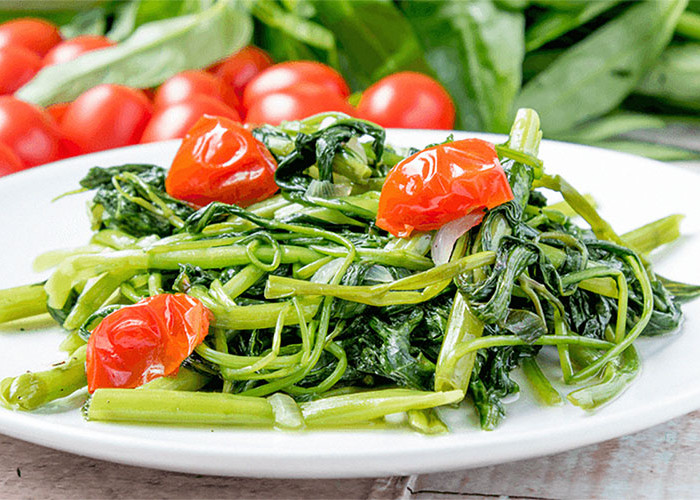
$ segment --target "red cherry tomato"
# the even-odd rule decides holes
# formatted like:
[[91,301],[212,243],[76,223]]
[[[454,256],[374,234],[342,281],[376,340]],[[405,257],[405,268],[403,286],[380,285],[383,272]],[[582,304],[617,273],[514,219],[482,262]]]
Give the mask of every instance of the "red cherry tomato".
[[262,71],[274,64],[271,56],[265,51],[254,46],[247,46],[211,68],[210,70],[222,80],[227,89],[230,89],[240,101],[243,97],[243,92],[248,83]]
[[92,35],[82,35],[62,42],[51,49],[46,55],[43,60],[43,65],[46,66],[67,62],[75,59],[81,55],[88,52],[114,46],[115,42],[104,36]]
[[246,117],[246,122],[256,124],[268,123],[276,126],[283,121],[298,120],[323,112],[336,111],[342,112],[350,115],[354,114],[354,109],[347,103],[343,97],[333,93],[329,93],[326,88],[313,84],[300,84],[295,87],[279,91],[262,96],[249,108]]
[[239,101],[234,94],[225,92],[223,83],[219,78],[214,75],[198,70],[190,70],[178,74],[165,81],[158,89],[155,94],[154,101],[155,108],[162,108],[180,102],[189,100],[192,96],[199,95],[205,95],[224,102],[231,108],[237,109],[239,105]]
[[321,63],[309,61],[293,61],[274,65],[263,71],[248,84],[244,91],[243,106],[248,110],[265,95],[297,87],[300,84],[313,84],[325,88],[328,95],[332,94],[346,99],[350,92],[347,84],[340,74],[332,68]]
[[89,392],[93,393],[97,388],[135,388],[159,377],[175,374],[184,360],[208,334],[211,313],[198,299],[182,294],[161,294],[141,300],[133,305],[123,307],[104,318],[90,336],[87,347],[86,368]]
[[438,82],[426,75],[412,72],[401,72],[383,78],[367,89],[361,96],[357,109],[357,116],[376,123],[384,127],[407,128],[443,129],[453,129],[455,119],[455,106],[449,94]]
[[46,110],[52,117],[56,123],[60,123],[67,110],[71,103],[56,103],[58,104],[49,105]]
[[222,116],[235,121],[241,121],[238,113],[219,100],[206,95],[195,95],[186,100],[157,110],[147,125],[140,142],[145,143],[180,138],[184,138],[189,129],[204,115]]
[[36,53],[42,57],[53,47],[61,41],[61,36],[57,26],[51,23],[41,19],[31,18],[24,18],[10,21],[0,24],[0,47],[11,45],[24,47]]
[[139,90],[112,84],[101,84],[87,91],[70,104],[61,121],[61,129],[66,136],[75,143],[83,154],[103,150],[137,144],[152,114],[152,105],[146,96]]
[[0,142],[0,177],[6,175],[25,169],[25,166],[17,155],[11,148]]
[[0,48],[0,94],[12,94],[30,80],[41,68],[41,58],[35,53],[27,49],[20,46],[7,46]]
[[381,192],[376,222],[378,226],[400,237],[408,237],[413,230],[424,231],[437,229],[446,223],[483,208],[490,209],[513,199],[512,192],[493,145],[485,141],[477,139],[466,139],[427,148],[405,159],[393,167],[387,177]]
[[59,144],[61,135],[56,124],[48,113],[39,108],[10,96],[0,96],[0,141],[10,147],[20,159],[25,166],[30,167],[54,161],[60,158]]
[[202,206],[214,201],[219,201],[244,207],[267,198],[276,192],[278,188],[274,179],[274,173],[277,166],[275,159],[263,144],[254,138],[251,133],[240,124],[227,118],[203,116],[187,134],[175,157],[165,182],[166,190],[173,197]]

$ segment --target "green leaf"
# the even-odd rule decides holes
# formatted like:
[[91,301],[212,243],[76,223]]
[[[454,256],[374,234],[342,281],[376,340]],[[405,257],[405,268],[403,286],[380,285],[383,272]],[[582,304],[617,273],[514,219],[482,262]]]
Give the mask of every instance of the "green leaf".
[[620,0],[599,0],[588,3],[582,4],[578,10],[566,11],[550,11],[538,18],[528,30],[526,34],[526,51],[532,51],[568,32],[586,23],[605,11],[617,4]]
[[252,30],[252,24],[248,14],[230,2],[224,1],[201,13],[148,23],[140,27],[127,40],[115,47],[86,54],[72,61],[48,67],[39,72],[35,78],[17,92],[16,97],[32,103],[45,106],[55,103],[71,101],[85,91],[101,83],[113,83],[142,88],[155,86],[176,73],[189,69],[205,67],[239,49],[249,42]]
[[61,26],[61,33],[64,38],[71,38],[82,35],[104,35],[107,24],[107,11],[102,8],[95,8],[77,14],[68,24]]
[[513,103],[521,86],[524,51],[524,17],[522,13],[498,8],[491,0],[478,0],[467,2],[454,0],[441,2],[412,2],[405,6],[405,10],[426,47],[429,60],[440,79],[455,98],[460,108],[463,126],[495,132],[507,132],[514,112]]
[[635,93],[661,100],[670,104],[683,107],[692,110],[700,111],[700,43],[689,43],[668,48],[642,80],[635,89]]
[[537,109],[543,123],[543,129],[548,133],[560,132],[586,120],[604,114],[617,106],[631,91],[646,71],[659,56],[670,40],[677,20],[687,4],[687,0],[672,0],[663,2],[649,1],[635,4],[618,17],[607,23],[563,54],[525,86],[518,100],[518,106]]
[[431,74],[430,68],[423,56],[423,52],[410,24],[390,0],[371,1],[365,0],[352,1],[346,0],[339,0],[330,2],[316,1],[317,14],[324,26],[334,33],[343,57],[340,62],[343,73],[354,88],[365,88],[388,74],[400,71],[414,71]]
[[569,131],[552,136],[552,138],[565,141],[572,142],[588,143],[605,140],[631,131],[647,129],[658,129],[666,127],[666,123],[662,118],[652,115],[637,113],[616,113],[593,120],[580,125]]

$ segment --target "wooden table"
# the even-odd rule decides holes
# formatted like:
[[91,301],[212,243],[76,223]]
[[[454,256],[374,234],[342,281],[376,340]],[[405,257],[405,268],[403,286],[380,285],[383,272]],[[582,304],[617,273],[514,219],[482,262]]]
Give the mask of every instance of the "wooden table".
[[[471,470],[401,477],[331,480],[282,480],[216,477],[166,472],[114,464],[55,451],[0,435],[0,498],[222,498],[279,499],[309,498],[376,499],[426,499],[430,498],[479,499],[506,497],[514,499],[595,498],[700,498],[700,410],[639,433],[561,454]],[[668,142],[698,147],[698,137],[684,135],[682,130],[667,134]],[[700,163],[688,163],[689,168],[700,169]]]
[[482,499],[506,496],[513,499],[594,498],[700,498],[700,410],[693,413],[639,433],[572,451],[546,457],[463,471],[401,477],[331,480],[283,480],[217,477],[166,472],[114,464],[64,453],[0,436],[0,498],[6,498],[223,498],[275,499],[314,498],[370,499],[420,499],[437,498]]

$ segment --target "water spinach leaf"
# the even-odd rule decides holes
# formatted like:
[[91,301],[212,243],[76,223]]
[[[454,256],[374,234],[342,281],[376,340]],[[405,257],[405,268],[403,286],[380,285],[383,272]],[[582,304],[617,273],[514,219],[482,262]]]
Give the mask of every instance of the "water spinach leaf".
[[115,47],[89,53],[66,63],[45,68],[15,94],[20,98],[37,105],[46,106],[54,103],[71,101],[83,92],[101,83],[114,83],[141,88],[156,86],[169,77],[183,70],[203,67],[225,57],[248,43],[252,30],[252,24],[248,14],[228,1],[223,1],[200,13],[152,22],[139,27],[128,39]]
[[525,85],[517,102],[519,107],[527,107],[537,109],[543,124],[543,129],[550,133],[556,133],[570,128],[579,123],[607,112],[619,105],[635,86],[671,40],[676,22],[687,5],[687,0],[670,0],[662,2],[653,1],[637,3],[565,52],[543,71]]

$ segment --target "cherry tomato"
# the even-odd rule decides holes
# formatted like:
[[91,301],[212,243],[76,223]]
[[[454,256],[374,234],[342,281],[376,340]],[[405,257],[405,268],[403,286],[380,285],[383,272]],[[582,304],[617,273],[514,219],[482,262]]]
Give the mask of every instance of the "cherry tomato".
[[93,393],[97,388],[135,388],[159,377],[176,373],[183,361],[208,334],[211,313],[198,299],[182,294],[161,294],[141,300],[135,304],[121,308],[105,317],[90,336],[87,347],[86,368],[89,392]]
[[56,124],[48,113],[42,109],[10,96],[0,96],[0,141],[10,147],[20,159],[25,166],[30,167],[54,161],[60,158],[59,144],[61,135]]
[[86,153],[137,144],[152,115],[152,105],[144,93],[139,90],[115,84],[101,84],[85,92],[70,104],[61,121],[60,127],[64,134],[77,145],[82,153]]
[[115,42],[104,36],[92,35],[82,35],[62,42],[51,49],[46,55],[43,60],[43,65],[46,66],[67,62],[75,59],[85,53],[114,46]]
[[465,139],[428,148],[405,159],[393,167],[387,177],[381,192],[376,222],[378,226],[400,237],[408,237],[413,230],[424,231],[437,229],[446,223],[483,208],[490,209],[513,199],[512,192],[493,145],[485,141],[477,139]]
[[326,88],[313,84],[300,84],[292,88],[282,90],[262,96],[249,108],[246,117],[246,122],[256,124],[268,123],[276,126],[283,121],[299,120],[318,113],[332,111],[339,111],[350,115],[354,114],[354,109],[347,103],[343,97],[333,93],[329,93]]
[[222,81],[216,76],[203,71],[193,70],[189,70],[178,74],[165,81],[158,89],[155,94],[154,101],[155,108],[162,108],[180,102],[189,100],[193,95],[205,95],[224,102],[231,108],[237,109],[239,105],[239,101],[234,94],[224,92]]
[[357,109],[357,116],[385,127],[439,129],[453,129],[455,119],[455,106],[449,94],[438,82],[426,75],[412,72],[401,72],[383,78],[367,89],[361,96]]
[[3,143],[0,143],[0,177],[6,175],[22,170],[26,168],[22,161],[12,149]]
[[44,20],[35,18],[24,18],[10,21],[0,24],[0,47],[4,47],[9,45],[20,46],[30,50],[42,57],[52,48],[61,41],[61,36],[57,26]]
[[56,103],[58,104],[49,105],[46,110],[52,117],[56,123],[60,123],[67,110],[71,103]]
[[277,166],[274,158],[264,145],[253,137],[251,132],[235,121],[221,117],[213,117],[204,115],[187,134],[175,157],[165,182],[166,190],[173,197],[202,206],[214,201],[219,201],[244,207],[267,198],[278,190],[273,176]]
[[321,63],[309,61],[293,61],[274,65],[263,71],[246,85],[243,100],[243,106],[248,110],[265,95],[297,87],[300,84],[314,84],[325,88],[327,94],[346,98],[350,92],[347,84],[340,74],[332,68]]
[[35,53],[21,46],[8,46],[0,48],[0,94],[12,94],[30,80],[41,68],[41,58]]
[[254,46],[247,46],[211,68],[210,70],[220,78],[228,89],[230,89],[240,101],[243,97],[243,92],[248,83],[262,71],[274,64],[271,56],[265,51]]
[[180,138],[184,138],[188,130],[204,115],[222,116],[235,121],[241,121],[238,113],[219,100],[206,95],[195,95],[186,100],[157,110],[147,125],[140,142],[145,143]]

